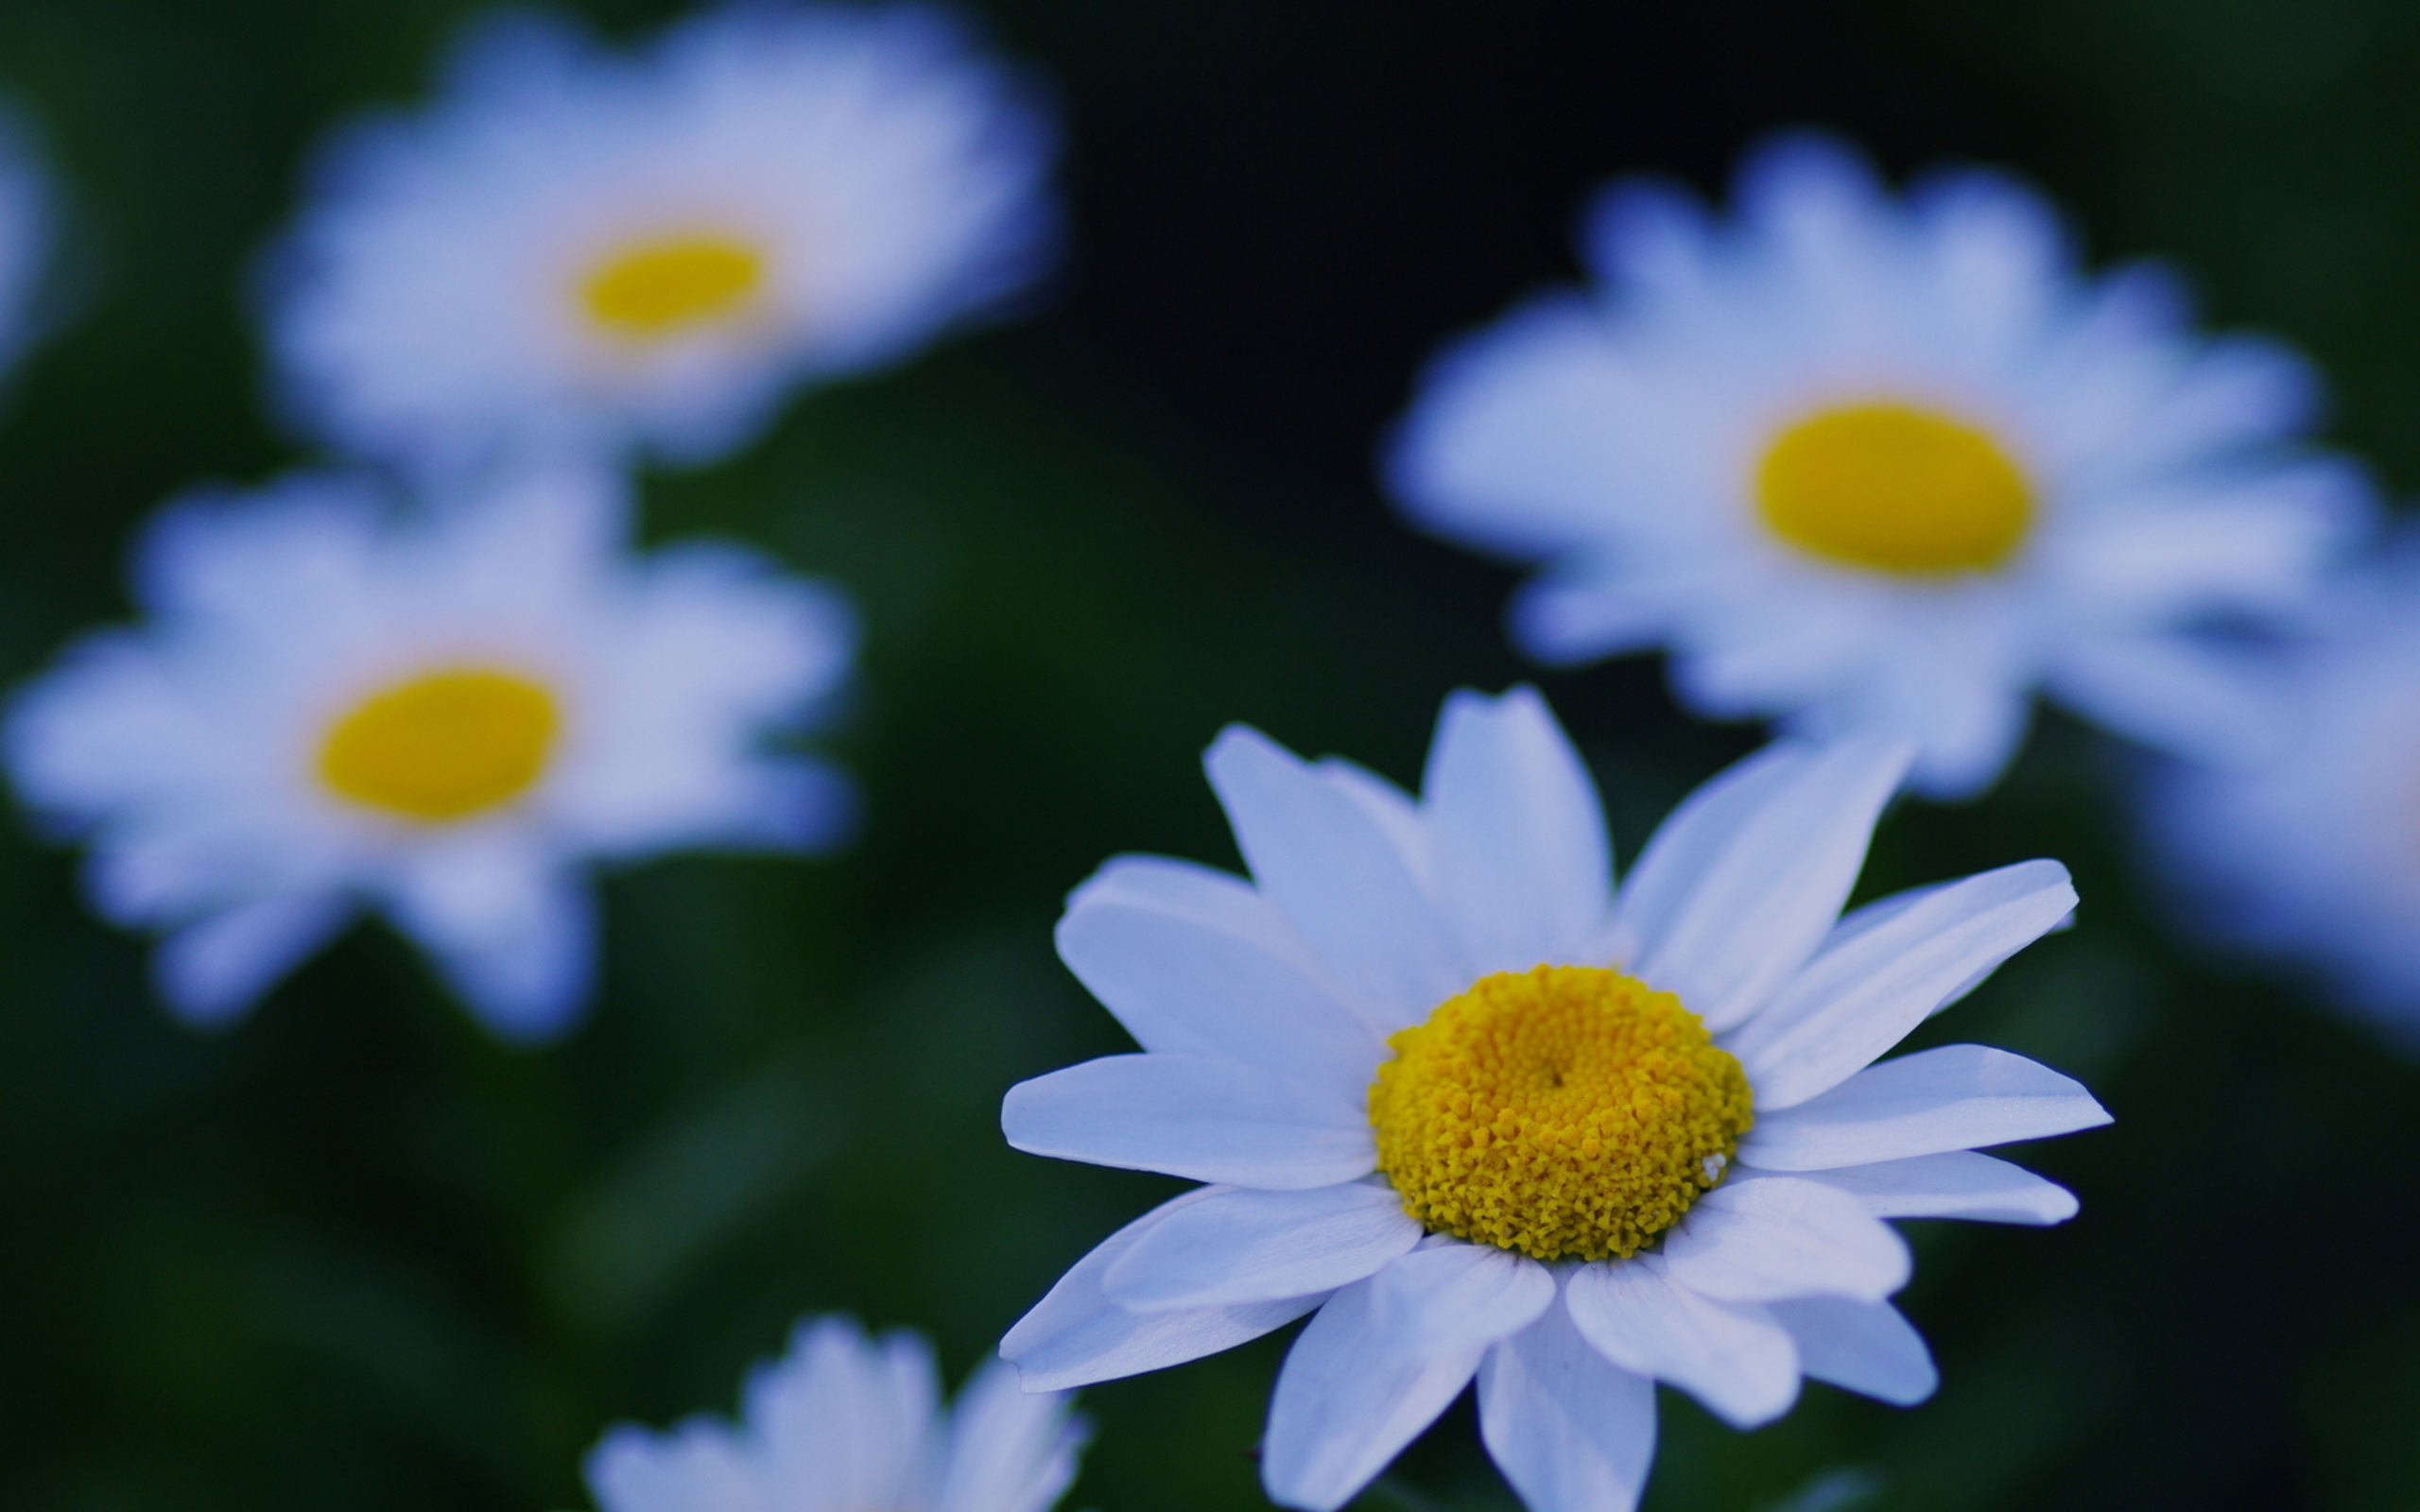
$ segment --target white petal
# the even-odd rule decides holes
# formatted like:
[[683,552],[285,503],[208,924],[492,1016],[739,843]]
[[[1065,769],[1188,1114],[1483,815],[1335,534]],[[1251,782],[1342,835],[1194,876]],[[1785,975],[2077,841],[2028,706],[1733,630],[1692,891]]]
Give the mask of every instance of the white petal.
[[2079,1083],[2027,1058],[1981,1045],[1947,1045],[1870,1066],[1821,1095],[1790,1108],[1762,1115],[1738,1152],[1741,1161],[1768,1170],[1816,1171],[2053,1136],[2109,1123],[2111,1118]]
[[1015,1085],[1003,1098],[1002,1125],[1010,1144],[1028,1153],[1234,1184],[1293,1191],[1354,1180],[1374,1169],[1374,1143],[1363,1109],[1343,1097],[1239,1062],[1193,1057],[1133,1055],[1101,1057]]
[[1478,1375],[1481,1434],[1491,1455],[1530,1512],[1631,1512],[1645,1483],[1655,1447],[1656,1416],[1652,1382],[1615,1366],[1581,1337],[1563,1309],[1551,1308],[1535,1324],[1486,1352]]
[[160,943],[152,966],[162,998],[182,1021],[198,1027],[218,1027],[245,1014],[278,979],[328,940],[353,917],[353,907],[344,898],[325,893],[275,896],[234,906],[182,928]]
[[786,1356],[751,1373],[743,1393],[747,1427],[786,1512],[845,1512],[849,1508],[900,1506],[915,1495],[936,1450],[940,1391],[930,1348],[916,1334],[897,1332],[871,1340],[848,1318],[828,1316],[801,1321]]
[[2063,651],[2048,680],[2058,697],[2090,718],[2128,737],[2179,756],[2206,763],[2230,764],[2264,759],[2278,748],[2278,732],[2273,717],[2273,695],[2262,682],[2257,663],[2223,645],[2173,633],[2139,633],[2082,639]]
[[1421,1225],[1404,1212],[1399,1195],[1384,1185],[1356,1182],[1306,1191],[1229,1191],[1173,1214],[1141,1238],[1105,1273],[1101,1288],[1112,1300],[1133,1311],[1149,1312],[1286,1299],[1328,1291],[1365,1278],[1415,1246],[1424,1235]]
[[1662,1257],[1648,1255],[1624,1261],[1586,1263],[1570,1273],[1564,1282],[1564,1304],[1581,1333],[1610,1361],[1629,1371],[1681,1386],[1736,1427],[1750,1428],[1781,1417],[1796,1400],[1800,1370],[1790,1337],[1755,1303],[1722,1303],[1670,1281]]
[[[1284,934],[1275,910],[1239,883],[1201,870],[1198,881],[1172,868],[1148,874],[1156,895],[1146,901],[1130,885],[1135,863],[1116,862],[1074,895],[1055,935],[1061,958],[1148,1051],[1228,1058],[1323,1084],[1364,1089],[1386,1052],[1376,1037]],[[1251,911],[1268,916],[1234,928],[1232,916]]]
[[2053,928],[2073,910],[2077,898],[2065,868],[2054,862],[2032,860],[1933,888],[1893,909],[1887,900],[1871,919],[1853,916],[1766,1008],[1723,1040],[1747,1071],[1759,1111],[1788,1108],[1832,1088],[1888,1050],[1953,994],[1969,988],[2009,956]]
[[1399,848],[1355,797],[1254,730],[1230,726],[1212,746],[1204,763],[1257,885],[1338,981],[1382,1016],[1389,1028],[1416,1022],[1469,982],[1438,916]]
[[1047,1512],[1076,1477],[1078,1454],[1088,1434],[1083,1421],[1069,1416],[1070,1397],[1065,1393],[1022,1391],[1014,1367],[994,1360],[977,1369],[961,1391],[950,1414],[948,1448],[931,1512]]
[[2062,1223],[2078,1211],[2078,1200],[2066,1190],[2011,1162],[1971,1151],[1962,1150],[1804,1174],[1802,1177],[1836,1187],[1861,1198],[1868,1211],[1878,1217],[1939,1217],[2042,1226]]
[[1704,1296],[1726,1301],[1767,1301],[1806,1295],[1841,1295],[1879,1301],[1906,1283],[1910,1263],[1904,1241],[1852,1195],[1817,1182],[1783,1177],[1735,1179],[1706,1194],[1667,1237],[1663,1253],[1670,1280]]
[[1230,1189],[1212,1187],[1186,1193],[1125,1226],[1083,1257],[1009,1332],[1000,1345],[1000,1355],[1017,1368],[1025,1389],[1033,1392],[1071,1388],[1173,1366],[1242,1344],[1292,1321],[1325,1301],[1323,1294],[1282,1302],[1135,1314],[1109,1301],[1099,1289],[1102,1276],[1131,1246],[1169,1216]]
[[1581,758],[1536,691],[1524,685],[1495,700],[1463,690],[1447,698],[1424,777],[1424,816],[1433,857],[1438,895],[1476,973],[1522,971],[1542,963],[1570,964],[1602,935],[1611,905],[1612,855],[1594,783]]
[[1700,788],[1659,827],[1623,887],[1617,905],[1617,932],[1630,944],[1633,971],[1658,988],[1675,992],[1718,1033],[1744,1020],[1806,962],[1834,924],[1862,863],[1874,824],[1907,771],[1910,750],[1901,743],[1858,738],[1823,748],[1781,743],[1743,761]]
[[1921,1335],[1889,1302],[1863,1302],[1835,1296],[1779,1300],[1769,1305],[1772,1316],[1788,1329],[1796,1341],[1802,1366],[1807,1375],[1896,1405],[1911,1405],[1931,1396],[1939,1376]]
[[525,836],[496,832],[426,845],[408,856],[392,883],[390,907],[396,926],[429,951],[451,987],[499,1038],[520,1043],[541,1042],[565,1032],[585,1008],[595,966],[596,930],[594,901],[585,884],[561,867],[540,843]]
[[1353,1497],[1448,1405],[1472,1377],[1488,1347],[1533,1322],[1554,1301],[1555,1282],[1544,1266],[1491,1246],[1447,1243],[1416,1251],[1335,1295],[1306,1327],[1288,1356],[1275,1387],[1264,1446],[1263,1477],[1270,1498],[1287,1506],[1329,1512]]
[[659,1435],[631,1423],[612,1428],[588,1454],[582,1469],[601,1512],[780,1512],[766,1496],[750,1460],[726,1426],[700,1418]]

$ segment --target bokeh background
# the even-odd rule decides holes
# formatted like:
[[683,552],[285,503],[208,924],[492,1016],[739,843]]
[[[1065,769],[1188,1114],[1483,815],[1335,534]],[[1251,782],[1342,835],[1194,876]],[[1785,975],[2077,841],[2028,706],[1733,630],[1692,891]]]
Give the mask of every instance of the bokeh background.
[[[1655,169],[1714,188],[1743,144],[1788,123],[1834,126],[1901,172],[1949,158],[2011,164],[2069,206],[2098,260],[2156,254],[2188,267],[2215,318],[2301,342],[2333,371],[2343,439],[2405,486],[2420,465],[2420,10],[2394,0],[993,0],[981,19],[1061,94],[1075,254],[1033,317],[796,406],[769,442],[728,467],[648,480],[649,533],[737,532],[849,585],[870,622],[865,678],[834,742],[867,787],[871,820],[853,853],[827,863],[683,858],[612,881],[605,998],[586,1033],[543,1055],[499,1048],[441,996],[405,948],[366,927],[281,988],[251,1024],[216,1038],[175,1028],[146,998],[141,948],[79,911],[70,861],[11,825],[0,838],[0,1504],[71,1512],[577,1508],[579,1456],[607,1421],[730,1407],[740,1372],[810,1308],[930,1330],[955,1377],[1083,1249],[1173,1184],[1014,1155],[996,1134],[998,1093],[1016,1078],[1121,1045],[1049,949],[1059,900],[1107,853],[1148,849],[1236,864],[1197,754],[1233,718],[1412,781],[1442,694],[1528,678],[1498,632],[1508,574],[1401,530],[1372,482],[1373,445],[1432,345],[1572,268],[1565,232],[1581,195],[1610,173]],[[1927,1034],[2004,1043],[2087,1079],[2119,1122],[2026,1157],[2082,1194],[2083,1217],[2052,1232],[1921,1225],[1910,1306],[1945,1366],[1940,1397],[1906,1413],[1815,1385],[1789,1419],[1740,1435],[1668,1392],[1652,1512],[1859,1508],[2398,1508],[2420,1504],[2420,1074],[2283,984],[2172,951],[2126,857],[2119,752],[2054,721],[2000,791],[1972,809],[1903,808],[1882,831],[1868,893],[2048,853],[2078,870],[2082,926],[2031,949]],[[242,288],[317,133],[351,108],[417,98],[463,5],[443,0],[10,0],[0,6],[0,82],[32,105],[74,198],[63,331],[26,367],[0,414],[0,678],[23,678],[70,631],[123,614],[122,542],[148,507],[196,479],[258,480],[300,457],[265,419]],[[1085,1394],[1101,1434],[1070,1507],[1177,1512],[1263,1505],[1250,1457],[1282,1340]],[[1540,678],[1605,783],[1625,856],[1675,798],[1754,738],[1680,718],[1652,662]],[[1462,1406],[1364,1498],[1371,1510],[1511,1508]],[[584,8],[608,30],[635,32],[669,9],[622,0]]]

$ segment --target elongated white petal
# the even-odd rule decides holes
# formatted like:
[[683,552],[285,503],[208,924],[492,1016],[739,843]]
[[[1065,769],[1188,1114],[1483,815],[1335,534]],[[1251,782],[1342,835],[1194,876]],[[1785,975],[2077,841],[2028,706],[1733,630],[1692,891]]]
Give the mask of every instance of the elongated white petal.
[[1355,1182],[1305,1191],[1229,1191],[1168,1217],[1138,1241],[1104,1274],[1103,1290],[1118,1305],[1143,1312],[1277,1300],[1333,1290],[1366,1277],[1414,1247],[1424,1235],[1421,1225],[1404,1212],[1399,1195],[1384,1185]]
[[1661,1256],[1639,1256],[1629,1260],[1583,1264],[1565,1280],[1564,1303],[1581,1333],[1610,1361],[1625,1369],[1680,1386],[1737,1427],[1750,1428],[1782,1416],[1796,1400],[1800,1372],[1797,1355],[1789,1334],[1757,1303],[1720,1302],[1669,1280]]
[[1579,964],[1579,954],[1601,937],[1611,907],[1612,855],[1594,783],[1580,757],[1536,691],[1524,685],[1494,699],[1462,690],[1447,698],[1423,780],[1424,816],[1432,850],[1438,895],[1476,974],[1524,970],[1542,963]]
[[825,1315],[801,1321],[785,1356],[752,1370],[743,1391],[744,1417],[769,1487],[815,1485],[835,1507],[894,1505],[920,1481],[937,1448],[934,1430],[942,1394],[930,1346],[922,1336],[902,1330],[870,1338],[852,1319]]
[[164,1002],[184,1022],[212,1028],[242,1016],[288,971],[332,937],[354,915],[353,905],[341,896],[330,893],[279,895],[242,904],[186,925],[160,944],[153,972]]
[[1003,1098],[1002,1127],[1010,1144],[1029,1153],[1211,1181],[1280,1189],[1303,1189],[1356,1179],[1374,1168],[1374,1145],[1366,1117],[1349,1099],[1236,1061],[1181,1056],[1137,1055],[1102,1057],[1018,1084]]
[[1879,1301],[1906,1284],[1910,1261],[1903,1240],[1851,1194],[1813,1181],[1785,1177],[1737,1178],[1706,1194],[1667,1237],[1663,1252],[1670,1280],[1718,1300],[1761,1302],[1800,1296],[1838,1295]]
[[1582,1338],[1563,1308],[1551,1308],[1528,1329],[1496,1345],[1484,1355],[1478,1376],[1481,1434],[1491,1456],[1530,1512],[1631,1512],[1643,1486],[1652,1459],[1656,1426],[1653,1383],[1612,1363]]
[[1738,1152],[1742,1161],[1767,1170],[1816,1171],[2052,1136],[2106,1124],[2111,1118],[2078,1082],[2019,1056],[1978,1045],[1949,1045],[1872,1065],[1818,1097],[1761,1117]]
[[2078,1200],[2066,1190],[2011,1162],[1972,1151],[1952,1151],[1865,1165],[1806,1173],[1804,1177],[1855,1194],[1877,1217],[1939,1217],[2042,1226],[2064,1222],[2078,1211]]
[[610,1430],[585,1458],[583,1472],[602,1512],[766,1512],[752,1461],[730,1430],[720,1423],[700,1418],[659,1435],[627,1422]]
[[1171,868],[1150,873],[1152,897],[1137,898],[1132,863],[1116,863],[1075,895],[1055,934],[1062,959],[1148,1051],[1226,1058],[1326,1085],[1363,1089],[1385,1052],[1378,1040],[1286,935],[1273,908],[1239,884],[1203,871],[1197,882]]
[[1432,1007],[1467,985],[1468,975],[1438,914],[1399,849],[1357,799],[1253,730],[1232,726],[1213,744],[1204,763],[1257,885],[1341,985],[1380,1015],[1389,1028],[1419,1022]]
[[1839,933],[1780,992],[1771,1005],[1723,1040],[1747,1072],[1760,1110],[1786,1108],[1829,1090],[1892,1047],[1953,993],[1967,988],[2020,949],[2054,927],[2075,907],[2076,896],[2065,868],[2051,861],[2030,861],[1927,890],[1884,917]]
[[1795,1339],[1802,1366],[1807,1375],[1896,1405],[1911,1405],[1929,1397],[1938,1384],[1938,1373],[1921,1335],[1891,1303],[1833,1297],[1786,1299],[1770,1304],[1771,1314]]
[[1750,758],[1698,790],[1657,830],[1619,895],[1616,931],[1634,948],[1634,973],[1658,988],[1675,992],[1718,1033],[1744,1021],[1806,963],[1833,926],[1861,867],[1875,822],[1906,774],[1911,751],[1897,741],[1854,739],[1823,748],[1783,744]]
[[1083,1422],[1069,1416],[1069,1398],[1062,1393],[1021,1391],[1016,1370],[1006,1363],[994,1359],[977,1369],[960,1391],[949,1413],[948,1439],[938,1489],[930,1504],[933,1512],[1046,1512],[1063,1495],[1076,1474],[1078,1453],[1088,1434]]
[[1543,1265],[1489,1246],[1444,1243],[1401,1258],[1369,1279],[1339,1291],[1305,1329],[1288,1356],[1273,1394],[1264,1447],[1263,1482],[1272,1501],[1309,1512],[1330,1512],[1353,1497],[1448,1405],[1472,1377],[1488,1347],[1532,1323],[1555,1299],[1555,1281]]
[[424,848],[394,879],[390,907],[398,928],[427,949],[449,985],[500,1039],[526,1043],[544,1042],[567,1031],[585,1011],[595,968],[596,923],[590,887],[529,837],[499,835]]
[[1016,1366],[1027,1391],[1061,1390],[1147,1372],[1224,1350],[1277,1329],[1319,1306],[1323,1294],[1283,1302],[1146,1314],[1132,1313],[1111,1302],[1099,1288],[1102,1276],[1132,1245],[1161,1222],[1228,1189],[1212,1187],[1186,1193],[1123,1227],[1082,1258],[1011,1329],[1000,1344],[1001,1356]]

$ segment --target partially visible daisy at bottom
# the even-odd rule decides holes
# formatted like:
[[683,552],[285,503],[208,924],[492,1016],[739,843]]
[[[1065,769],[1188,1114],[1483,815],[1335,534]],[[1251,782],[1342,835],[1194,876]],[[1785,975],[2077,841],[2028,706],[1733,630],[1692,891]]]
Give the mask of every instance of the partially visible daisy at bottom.
[[87,880],[94,904],[115,923],[164,933],[154,973],[168,1006],[197,1024],[231,1021],[364,907],[381,913],[432,954],[445,979],[499,1036],[528,1041],[562,1032],[586,1004],[596,941],[587,865],[696,845],[809,850],[838,839],[853,809],[849,783],[834,765],[772,742],[807,723],[852,665],[856,622],[838,594],[736,545],[699,541],[635,555],[621,485],[599,472],[537,470],[422,517],[401,517],[367,480],[343,474],[299,475],[252,495],[201,496],[169,507],[141,541],[133,585],[144,623],[86,637],[18,698],[7,729],[10,774],[40,820],[91,845]]
[[586,1477],[603,1512],[1046,1512],[1070,1486],[1088,1430],[1062,1394],[1019,1391],[1013,1371],[995,1362],[977,1369],[950,1408],[942,1405],[930,1349],[919,1336],[900,1331],[872,1340],[847,1318],[826,1316],[801,1321],[786,1357],[755,1370],[747,1383],[739,1424],[700,1416],[663,1434],[626,1424],[610,1431],[587,1457]]
[[2283,652],[2273,720],[2294,736],[2263,765],[2213,769],[2175,761],[2144,764],[2137,785],[2150,861],[2167,885],[2185,927],[2230,952],[2273,957],[2312,969],[2337,999],[2372,1019],[2407,1050],[2420,1053],[2420,537],[2411,537],[2377,568],[2338,583],[2341,617],[2325,632]]
[[1447,701],[1418,800],[1346,762],[1305,763],[1244,727],[1221,734],[1206,763],[1253,878],[1156,857],[1115,858],[1074,894],[1057,935],[1063,959],[1144,1047],[1019,1084],[1005,1100],[1004,1130],[1021,1150],[1208,1182],[1128,1225],[1081,1260],[1002,1342],[1030,1389],[1060,1389],[1185,1362],[1313,1314],[1278,1376],[1263,1446],[1266,1489],[1287,1506],[1329,1510],[1357,1493],[1476,1377],[1484,1442],[1522,1499],[1540,1512],[1603,1512],[1634,1503],[1652,1458],[1658,1379],[1745,1427],[1786,1413],[1806,1375],[1900,1404],[1927,1397],[1937,1378],[1924,1343],[1888,1299],[1910,1277],[1909,1249],[1884,1219],[1910,1215],[2054,1224],[2077,1211],[2066,1191],[1976,1148],[2064,1133],[2108,1121],[2078,1083],[2014,1054],[1960,1043],[1875,1063],[1910,1031],[2070,913],[2076,900],[2062,866],[2035,860],[1841,913],[1877,816],[1905,776],[1910,753],[1891,744],[1774,745],[1701,787],[1660,828],[1617,893],[1594,785],[1541,698],[1522,688],[1495,699],[1461,693]]

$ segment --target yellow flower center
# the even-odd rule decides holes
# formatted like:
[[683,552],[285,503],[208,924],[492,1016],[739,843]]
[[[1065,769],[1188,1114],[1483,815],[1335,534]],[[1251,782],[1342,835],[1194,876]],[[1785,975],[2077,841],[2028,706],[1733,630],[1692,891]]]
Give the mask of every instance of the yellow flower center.
[[561,727],[557,702],[544,687],[517,674],[466,666],[429,672],[374,693],[333,723],[319,752],[318,774],[328,788],[346,800],[412,821],[433,824],[461,819],[502,805],[523,793],[543,774]]
[[1485,977],[1388,1041],[1396,1057],[1379,1067],[1368,1098],[1380,1165],[1409,1214],[1430,1229],[1549,1260],[1630,1257],[1675,1223],[1717,1182],[1753,1122],[1751,1090],[1741,1066],[1676,998],[1607,968],[1544,966]]
[[2003,565],[2021,545],[2032,519],[2033,503],[2027,478],[1992,436],[1973,425],[1927,409],[1881,402],[1822,410],[1783,430],[1763,457],[1755,478],[1757,504],[1765,524],[1789,544],[1831,562],[1903,576],[1927,577],[1988,571]]
[[643,342],[658,341],[735,316],[761,291],[766,270],[764,253],[749,243],[723,234],[687,233],[650,239],[622,248],[591,267],[580,287],[581,301],[592,320],[614,336]]

